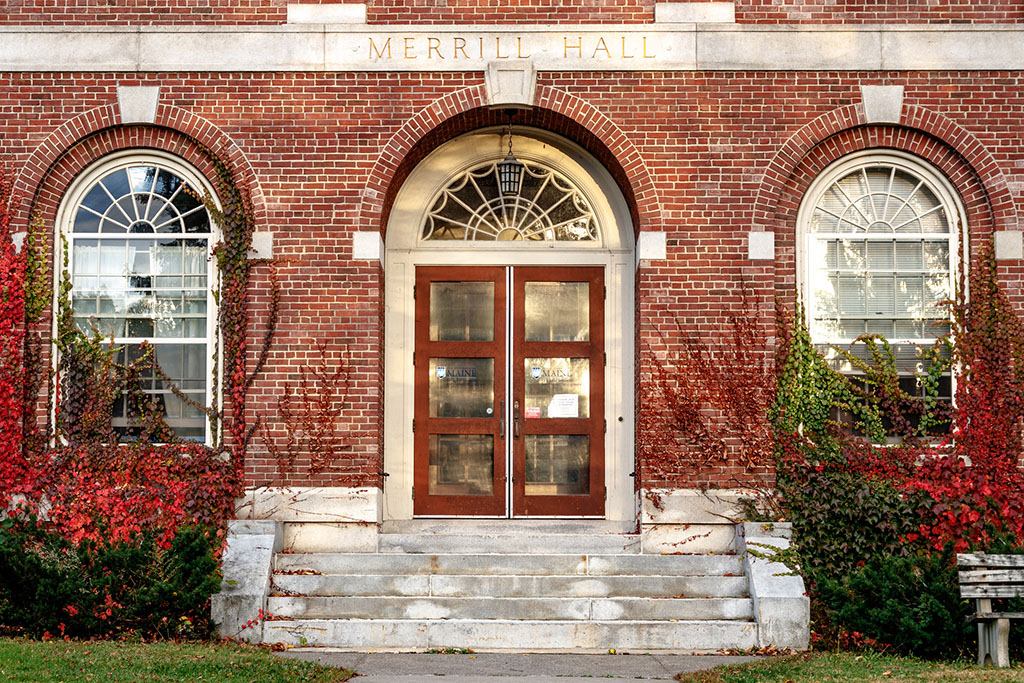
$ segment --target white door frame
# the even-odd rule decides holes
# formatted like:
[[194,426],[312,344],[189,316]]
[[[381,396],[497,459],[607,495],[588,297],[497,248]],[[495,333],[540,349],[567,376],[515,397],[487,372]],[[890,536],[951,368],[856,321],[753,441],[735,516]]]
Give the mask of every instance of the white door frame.
[[633,228],[627,203],[608,171],[588,153],[571,142],[547,132],[519,127],[515,131],[515,153],[520,160],[541,162],[565,175],[587,197],[597,220],[601,238],[593,242],[519,242],[423,241],[418,238],[431,202],[454,176],[482,162],[504,157],[502,129],[484,129],[455,138],[428,155],[407,177],[392,206],[386,234],[385,305],[384,470],[383,520],[400,520],[413,518],[412,492],[414,459],[412,426],[413,414],[415,311],[412,291],[417,266],[470,265],[515,266],[519,265],[604,266],[607,297],[605,302],[606,374],[605,416],[608,427],[605,438],[606,520],[631,522],[637,518],[637,499],[632,476],[635,466],[634,411],[634,247]]

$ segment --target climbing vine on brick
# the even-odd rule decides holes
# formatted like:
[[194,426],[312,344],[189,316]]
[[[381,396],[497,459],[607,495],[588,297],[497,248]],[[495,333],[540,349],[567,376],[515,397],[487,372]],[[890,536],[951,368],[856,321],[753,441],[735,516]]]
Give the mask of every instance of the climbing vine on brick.
[[742,310],[728,318],[726,332],[710,339],[688,334],[677,323],[675,331],[642,346],[643,376],[640,386],[640,407],[637,418],[638,450],[643,467],[642,484],[647,486],[677,479],[682,472],[689,481],[717,470],[729,470],[737,484],[748,485],[763,475],[771,460],[772,434],[766,408],[775,393],[775,379],[771,351],[762,317],[748,288],[743,287]]
[[[901,390],[893,354],[883,338],[864,338],[870,362],[857,361],[858,379],[836,372],[815,349],[799,311],[780,327],[779,389],[772,412],[780,503],[802,539],[803,561],[811,574],[835,575],[851,570],[869,558],[935,552],[949,545],[956,551],[987,548],[994,543],[1024,544],[1024,478],[1020,469],[1024,415],[1024,326],[999,286],[997,269],[991,248],[983,248],[961,281],[956,300],[951,302],[952,334],[922,352],[917,379],[923,398]],[[938,399],[939,377],[954,370],[957,388],[952,406]]]
[[328,469],[342,453],[349,449],[360,434],[345,426],[342,413],[349,395],[353,370],[347,349],[332,350],[322,343],[317,343],[318,362],[302,366],[297,382],[287,385],[277,404],[277,418],[283,428],[275,433],[263,431],[263,443],[277,464],[278,472],[283,475],[293,473],[301,461],[309,475],[317,475]]
[[[181,524],[196,522],[216,527],[231,514],[241,487],[245,450],[260,422],[245,418],[247,392],[268,358],[277,325],[280,289],[274,263],[249,259],[255,218],[249,192],[238,183],[222,156],[192,140],[209,159],[217,198],[200,196],[223,235],[213,250],[218,276],[214,293],[218,306],[218,342],[214,349],[216,374],[210,394],[223,397],[222,405],[198,406],[175,386],[156,362],[152,348],[145,344],[128,352],[94,329],[85,329],[74,318],[71,302],[71,275],[66,268],[59,273],[55,311],[56,333],[52,341],[56,360],[48,372],[44,364],[46,338],[25,331],[41,320],[49,307],[50,287],[46,270],[46,225],[34,219],[23,250],[15,249],[6,210],[9,186],[0,183],[0,262],[3,298],[0,325],[0,399],[2,411],[0,430],[0,488],[5,494],[22,493],[26,513],[43,512],[50,527],[76,543],[86,540],[129,541],[136,534],[155,534],[158,542],[167,546]],[[212,437],[209,445],[181,441],[165,422],[163,406],[143,388],[145,375],[156,375],[176,396],[208,415]],[[252,325],[248,301],[250,281],[255,266],[268,265],[270,304],[260,345],[250,362],[246,336]],[[47,427],[40,428],[35,411],[40,388],[48,376],[51,381]],[[124,402],[131,423],[115,429],[111,416],[117,401]],[[68,264],[66,241],[58,244]]]
[[[224,402],[225,409],[220,411],[212,407],[207,409],[215,444],[226,443],[230,448],[237,475],[240,480],[244,472],[245,452],[261,422],[258,416],[249,423],[245,409],[247,396],[254,380],[267,361],[279,318],[280,285],[274,261],[250,259],[255,225],[255,215],[251,196],[245,187],[237,183],[227,162],[217,153],[198,142],[194,141],[210,160],[214,173],[212,180],[220,205],[210,196],[201,197],[223,237],[213,251],[219,276],[219,285],[215,296],[218,306],[218,329],[220,333],[220,347],[215,355],[220,361],[214,385]],[[270,283],[269,302],[264,335],[252,368],[247,367],[247,334],[250,328],[249,285],[253,268],[258,262],[268,266]]]
[[23,411],[23,380],[21,371],[25,329],[25,298],[24,283],[26,268],[25,252],[19,253],[14,241],[8,210],[11,186],[5,174],[0,170],[0,491],[4,498],[22,485],[27,476],[27,463],[21,450]]

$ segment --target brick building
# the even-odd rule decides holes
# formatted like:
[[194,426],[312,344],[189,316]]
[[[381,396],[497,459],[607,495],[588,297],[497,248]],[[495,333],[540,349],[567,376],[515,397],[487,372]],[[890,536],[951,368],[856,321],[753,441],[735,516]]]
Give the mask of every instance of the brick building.
[[[218,231],[183,185],[211,191],[212,170],[202,146],[220,152],[254,200],[256,256],[274,260],[283,288],[276,342],[245,408],[264,430],[247,455],[248,492],[238,516],[263,522],[245,527],[297,552],[332,551],[371,554],[385,549],[472,556],[500,551],[597,556],[629,552],[723,553],[736,549],[736,527],[726,519],[745,468],[727,460],[698,469],[653,467],[637,456],[638,419],[654,352],[670,347],[680,331],[710,339],[751,300],[770,340],[774,298],[805,301],[816,341],[843,342],[869,331],[909,344],[925,341],[956,281],[959,250],[994,240],[1003,283],[1020,302],[1022,243],[1016,205],[1024,182],[1022,78],[1024,9],[1009,0],[887,3],[784,0],[664,3],[642,0],[549,2],[353,3],[207,0],[191,3],[15,0],[0,9],[0,154],[14,175],[14,221],[38,214],[68,240],[76,312],[128,344],[150,339],[165,370],[195,399],[210,402],[216,333],[208,251]],[[618,590],[608,583],[596,596],[567,589],[587,613],[526,619],[519,642],[531,647],[631,646],[694,649],[802,642],[776,634],[753,585],[733,595],[738,616],[705,616],[700,637],[687,635],[644,605],[627,635],[599,630],[626,606],[596,600]],[[344,446],[313,474],[308,452],[285,474],[273,452],[288,440],[280,400],[324,359],[349,368],[338,420]],[[390,621],[381,613],[340,617],[318,643],[381,645],[354,623],[387,623],[384,644],[509,646],[501,623],[435,633],[409,609]],[[203,416],[166,394],[169,422],[185,437],[204,439]],[[314,639],[298,615],[293,622],[268,622],[267,640]],[[267,310],[268,264],[254,268],[253,306]],[[267,605],[263,584],[237,605]],[[257,347],[263,331],[257,314],[250,345]],[[736,572],[721,566],[717,570],[719,588]],[[598,560],[565,574],[592,574]],[[433,606],[457,617],[460,605]],[[540,573],[523,565],[510,575]],[[520,174],[504,187],[501,173]]]

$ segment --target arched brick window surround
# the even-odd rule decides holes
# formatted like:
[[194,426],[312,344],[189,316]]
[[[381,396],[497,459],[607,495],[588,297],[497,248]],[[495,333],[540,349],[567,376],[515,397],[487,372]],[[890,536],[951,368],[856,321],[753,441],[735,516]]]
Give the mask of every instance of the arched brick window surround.
[[862,105],[852,105],[831,112],[806,125],[788,140],[768,165],[755,202],[753,229],[774,231],[776,247],[775,276],[776,292],[796,293],[797,214],[800,203],[811,184],[830,164],[847,155],[866,150],[899,150],[919,157],[940,171],[958,193],[966,211],[970,248],[974,250],[983,238],[998,230],[1018,228],[1016,207],[1005,178],[991,154],[973,135],[945,117],[916,107],[905,107],[902,125],[870,125],[863,123]]
[[[259,224],[264,223],[264,203],[254,171],[240,150],[228,136],[208,121],[181,108],[165,105],[158,106],[155,124],[145,125],[124,125],[120,123],[117,107],[110,105],[91,110],[69,120],[50,134],[32,153],[20,169],[13,182],[11,206],[12,223],[26,226],[33,215],[40,217],[47,225],[54,225],[61,202],[75,178],[85,169],[109,154],[125,150],[158,150],[177,156],[192,166],[210,182],[215,178],[215,171],[208,157],[196,143],[218,152],[229,165],[237,181],[249,188]],[[49,324],[31,331],[43,340],[50,335]],[[44,361],[48,362],[50,346],[43,344]],[[44,393],[40,393],[39,411],[44,411]],[[224,409],[230,410],[230,398],[224,396]],[[51,275],[56,255],[51,251]],[[44,385],[42,392],[50,390]]]
[[989,232],[996,230],[1017,229],[1017,213],[1014,200],[1006,179],[994,157],[975,135],[944,115],[918,106],[905,105],[899,126],[865,123],[862,103],[833,110],[806,124],[786,141],[765,169],[754,205],[752,229],[774,229],[791,225],[796,210],[787,204],[794,188],[805,190],[810,181],[800,178],[804,173],[822,169],[840,156],[872,147],[886,147],[916,154],[930,161],[940,169],[960,192],[967,207],[972,228],[982,229],[983,225],[975,221],[975,212],[983,201],[989,216]]
[[[535,108],[515,111],[513,124],[543,128],[578,143],[598,159],[610,172],[629,203],[636,231],[661,229],[661,210],[653,180],[639,153],[626,136],[609,118],[584,100],[548,86],[538,86]],[[484,85],[462,89],[439,99],[410,119],[388,141],[368,177],[359,212],[361,224],[384,231],[393,197],[415,165],[440,144],[461,134],[479,128],[504,124],[509,120],[504,110],[487,108]]]
[[22,166],[13,183],[12,219],[25,224],[33,212],[48,220],[52,220],[63,195],[76,175],[93,162],[112,152],[128,149],[157,149],[179,156],[212,180],[215,174],[208,158],[195,143],[198,142],[221,155],[231,168],[237,180],[250,191],[258,221],[262,222],[264,203],[254,171],[241,151],[224,132],[207,120],[179,107],[161,104],[157,109],[156,119],[153,124],[121,125],[116,105],[99,107],[72,118],[51,133],[32,153]]

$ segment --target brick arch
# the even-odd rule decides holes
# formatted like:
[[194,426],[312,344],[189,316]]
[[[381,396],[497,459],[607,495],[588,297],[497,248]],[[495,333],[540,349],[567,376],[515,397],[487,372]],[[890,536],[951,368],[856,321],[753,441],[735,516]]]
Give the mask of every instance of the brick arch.
[[[970,189],[960,185],[957,178],[947,172],[947,177],[962,195],[980,191],[987,205],[992,223],[990,230],[1014,229],[1017,224],[1017,213],[1014,199],[1006,179],[992,155],[980,140],[969,131],[944,115],[922,107],[904,105],[900,124],[870,124],[865,121],[863,105],[858,103],[827,112],[804,126],[787,140],[769,163],[761,180],[753,210],[753,229],[773,229],[779,226],[778,216],[787,186],[792,183],[793,175],[812,151],[835,143],[851,151],[866,149],[867,145],[852,149],[848,140],[837,143],[842,134],[859,129],[861,139],[874,139],[877,146],[898,149],[920,154],[914,147],[923,149],[929,147],[920,138],[929,138],[946,149],[946,153],[959,157],[976,181]],[[964,196],[969,212],[971,202]],[[945,172],[942,164],[934,164]]]
[[[540,128],[557,133],[581,145],[607,168],[624,194],[629,205],[636,235],[641,230],[659,230],[662,224],[661,208],[653,180],[640,154],[627,137],[609,118],[585,100],[548,86],[537,86],[536,107],[514,113],[514,124]],[[502,110],[488,108],[484,86],[478,85],[459,90],[434,102],[406,122],[388,141],[368,176],[358,215],[363,225],[374,225],[382,234],[385,230],[392,202],[402,183],[418,162],[444,141],[478,128],[505,124],[508,118]]]
[[968,231],[964,245],[971,252],[999,227],[988,192],[981,177],[966,159],[943,141],[919,131],[894,126],[872,125],[846,129],[828,137],[810,148],[793,168],[779,190],[770,217],[761,225],[775,233],[776,254],[775,269],[776,290],[784,293],[784,298],[796,297],[797,291],[797,258],[799,236],[797,217],[800,206],[810,186],[828,166],[845,156],[857,152],[875,150],[883,153],[887,150],[897,150],[912,154],[937,169],[957,192],[963,205]]
[[258,218],[264,213],[264,201],[254,170],[238,146],[221,130],[209,121],[182,108],[162,104],[158,106],[154,124],[121,124],[118,107],[113,104],[95,108],[70,119],[48,135],[32,152],[15,177],[12,187],[11,217],[24,223],[33,212],[53,219],[63,196],[74,177],[90,164],[109,153],[129,149],[157,149],[178,155],[194,166],[206,177],[213,180],[214,172],[208,158],[196,143],[220,154],[241,184],[249,189]]

